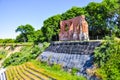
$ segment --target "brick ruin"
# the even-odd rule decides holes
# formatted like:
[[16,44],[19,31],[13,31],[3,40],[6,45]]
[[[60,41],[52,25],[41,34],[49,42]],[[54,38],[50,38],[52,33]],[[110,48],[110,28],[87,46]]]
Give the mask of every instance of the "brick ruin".
[[70,19],[66,20],[60,22],[60,27],[59,40],[62,41],[66,40],[64,41],[69,40],[67,41],[74,40],[81,40],[79,41],[85,40],[89,40],[89,36],[88,25],[87,21],[85,20],[85,16],[83,15]]

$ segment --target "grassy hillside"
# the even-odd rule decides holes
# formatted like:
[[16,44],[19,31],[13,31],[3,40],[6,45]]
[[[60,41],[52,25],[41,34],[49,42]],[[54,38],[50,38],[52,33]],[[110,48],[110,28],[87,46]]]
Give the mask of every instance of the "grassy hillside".
[[9,66],[6,71],[5,73],[6,73],[7,80],[23,80],[25,79],[30,80],[32,79],[37,80],[86,80],[84,77],[73,75],[62,70],[57,66],[55,65],[51,67],[39,62],[34,60],[35,61],[25,63],[20,65],[14,66]]
[[[45,63],[41,63],[41,62],[36,60],[37,56],[44,51],[45,48],[49,46],[49,43],[44,43],[43,42],[42,47],[40,47],[37,45],[27,46],[23,46],[20,50],[19,52],[16,52],[12,54],[8,57],[7,57],[3,63],[3,66],[6,67],[6,73],[5,71],[7,79],[8,80],[22,80],[26,79],[29,80],[33,79],[38,80],[57,80],[55,79],[60,80],[85,80],[85,78],[80,76],[73,75],[73,73],[70,73],[66,72],[63,70],[62,69],[60,65],[56,65],[50,66],[49,65]],[[13,47],[16,48],[16,47],[17,46]],[[28,62],[31,61],[33,62]],[[8,47],[8,44],[7,45]]]
[[12,54],[7,58],[5,60],[3,64],[4,68],[5,67],[12,65],[17,65],[21,64],[25,62],[27,62],[31,60],[36,59],[39,54],[44,51],[45,48],[48,47],[49,43],[43,43],[43,45],[42,43],[43,47],[39,47],[38,45],[24,46],[26,45],[22,46],[22,47],[19,52],[14,52],[16,53]]

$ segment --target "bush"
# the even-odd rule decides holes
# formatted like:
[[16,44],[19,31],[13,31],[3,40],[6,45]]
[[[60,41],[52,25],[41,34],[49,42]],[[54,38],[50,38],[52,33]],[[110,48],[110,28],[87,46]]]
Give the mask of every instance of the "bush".
[[73,75],[77,75],[75,74],[79,71],[78,70],[77,68],[72,68],[71,73]]
[[16,41],[13,39],[0,39],[0,43],[14,43]]
[[95,63],[96,63],[100,66],[104,65],[106,62],[107,61],[109,60],[111,55],[116,53],[120,53],[120,47],[119,49],[120,45],[120,40],[119,40],[113,36],[111,37],[105,37],[105,39],[100,47],[97,47],[94,52],[95,52],[95,56],[94,54],[95,59]]
[[110,59],[107,61],[105,65],[100,67],[96,72],[97,77],[98,76],[103,80],[120,80],[120,75],[119,77],[120,73],[120,54],[112,54]]
[[3,66],[6,67],[10,65],[17,65],[21,64],[25,62],[27,62],[31,60],[36,59],[39,54],[43,52],[41,51],[44,51],[45,48],[48,47],[48,43],[44,43],[42,48],[41,49],[38,45],[30,46],[25,46],[19,51],[21,52],[17,52],[13,54],[8,58],[4,61]]
[[3,66],[5,67],[9,65],[13,65],[20,64],[19,59],[19,58],[21,55],[21,53],[19,52],[17,52],[13,54],[8,58],[4,61]]
[[55,64],[51,67],[55,70],[59,70],[62,69],[61,65],[57,64]]
[[98,65],[100,68],[96,70],[96,75],[102,79],[105,80],[120,80],[120,75],[119,77],[120,73],[120,41],[119,39],[112,36],[113,37],[106,37],[105,40],[101,46],[95,50],[95,61]]
[[0,60],[6,57],[7,53],[8,52],[4,50],[0,50]]
[[36,45],[32,47],[34,48],[31,50],[31,58],[34,59],[39,55],[41,51],[39,46]]

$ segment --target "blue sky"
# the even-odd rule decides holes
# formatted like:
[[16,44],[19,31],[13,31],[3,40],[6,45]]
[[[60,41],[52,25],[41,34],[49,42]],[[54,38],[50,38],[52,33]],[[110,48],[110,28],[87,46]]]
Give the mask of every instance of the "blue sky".
[[54,15],[63,13],[64,12],[69,9],[73,6],[76,6],[81,7],[85,6],[90,2],[100,2],[103,0],[0,0],[0,38],[14,38],[20,33],[16,33],[15,30],[19,25],[31,24],[36,30],[41,28],[43,24],[43,21],[48,18]]

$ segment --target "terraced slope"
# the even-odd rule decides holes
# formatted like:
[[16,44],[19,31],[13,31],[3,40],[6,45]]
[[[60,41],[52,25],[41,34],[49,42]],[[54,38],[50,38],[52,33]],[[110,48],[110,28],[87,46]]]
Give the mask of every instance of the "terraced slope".
[[7,80],[57,80],[49,75],[45,74],[44,70],[40,69],[39,69],[32,64],[30,63],[25,63],[27,64],[23,64],[18,66],[14,66],[10,67],[5,71]]

